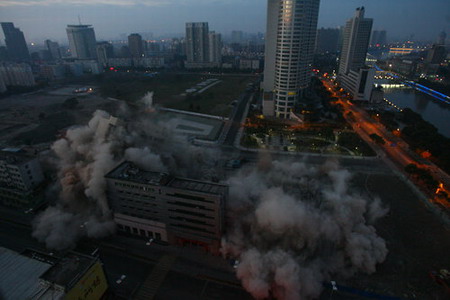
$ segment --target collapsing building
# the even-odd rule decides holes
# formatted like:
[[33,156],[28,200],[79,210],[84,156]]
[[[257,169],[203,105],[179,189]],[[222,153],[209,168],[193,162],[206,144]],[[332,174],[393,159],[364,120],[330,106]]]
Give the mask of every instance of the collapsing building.
[[139,168],[130,162],[124,162],[106,175],[108,186],[108,201],[114,213],[114,219],[120,230],[133,234],[166,242],[176,245],[201,247],[207,251],[215,254],[219,253],[221,239],[225,226],[225,205],[228,195],[228,186],[215,183],[173,177],[163,173],[146,171]]
[[28,250],[20,254],[5,248],[0,248],[0,298],[5,300],[28,299],[44,300],[57,299],[91,299],[93,300],[102,299],[108,288],[107,282],[102,265],[98,258],[77,253],[71,252],[60,258],[50,254],[41,253],[36,251]]

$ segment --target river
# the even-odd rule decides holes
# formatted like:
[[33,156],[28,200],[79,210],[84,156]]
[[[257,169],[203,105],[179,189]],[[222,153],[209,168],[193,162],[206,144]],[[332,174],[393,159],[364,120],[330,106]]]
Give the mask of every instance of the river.
[[385,88],[385,98],[401,108],[409,108],[421,115],[423,119],[434,125],[442,135],[450,138],[450,104],[441,103],[433,98],[433,97],[409,87],[403,88]]

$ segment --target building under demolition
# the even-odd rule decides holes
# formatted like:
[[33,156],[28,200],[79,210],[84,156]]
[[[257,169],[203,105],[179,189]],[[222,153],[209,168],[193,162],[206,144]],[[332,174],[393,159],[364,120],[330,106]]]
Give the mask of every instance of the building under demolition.
[[207,251],[215,254],[219,253],[221,239],[225,225],[225,205],[228,195],[228,186],[215,183],[182,178],[173,177],[163,173],[144,171],[130,162],[124,162],[111,171],[106,177],[108,184],[108,199],[114,213],[114,219],[120,230],[125,231],[132,234],[167,242],[171,244],[183,246],[194,246],[203,248]]

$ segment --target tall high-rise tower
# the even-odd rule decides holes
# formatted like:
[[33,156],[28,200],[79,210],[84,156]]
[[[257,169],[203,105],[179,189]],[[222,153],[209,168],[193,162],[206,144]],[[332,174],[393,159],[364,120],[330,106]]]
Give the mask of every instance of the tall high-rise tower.
[[364,18],[365,11],[364,7],[356,8],[355,16],[347,21],[344,31],[344,39],[340,58],[339,75],[345,74],[352,70],[356,71],[363,67],[365,64],[373,22],[373,19]]
[[13,23],[9,22],[2,22],[1,25],[4,33],[6,46],[7,47],[8,57],[10,60],[25,61],[30,60],[30,55],[26,43],[23,32],[19,28],[15,28]]
[[194,23],[186,23],[186,49],[187,59],[188,63],[205,63],[209,62],[209,28],[207,22],[196,22]]
[[68,36],[69,44],[71,52],[73,58],[84,59],[96,59],[97,55],[96,48],[96,39],[94,30],[91,25],[67,25],[66,31]]
[[347,21],[344,31],[343,44],[340,59],[338,74],[338,79],[342,87],[350,93],[354,100],[370,100],[372,90],[375,71],[365,65],[373,21],[372,19],[364,18],[365,11],[364,7],[356,9],[355,16]]
[[144,54],[143,43],[141,35],[135,33],[128,36],[128,46],[132,57],[135,58],[142,57]]
[[267,115],[275,115],[281,118],[290,118],[290,113],[301,98],[303,91],[309,86],[315,45],[320,0],[268,0],[268,6],[266,40],[265,66],[263,88],[265,92],[264,99],[264,113]]
[[221,63],[222,59],[222,43],[221,34],[220,34],[213,31],[209,33],[209,61],[212,63],[217,65],[217,66]]

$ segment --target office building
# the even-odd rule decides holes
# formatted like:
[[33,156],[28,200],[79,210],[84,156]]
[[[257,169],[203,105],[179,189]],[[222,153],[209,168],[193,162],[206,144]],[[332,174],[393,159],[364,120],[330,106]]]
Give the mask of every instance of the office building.
[[61,299],[89,299],[96,300],[105,299],[105,294],[108,288],[108,285],[102,264],[98,258],[74,252],[69,252],[63,256],[59,257],[52,253],[48,254],[28,249],[21,253],[15,252],[6,248],[0,247],[0,283],[1,299],[6,300],[29,299],[38,300]]
[[216,33],[213,31],[209,33],[209,62],[218,66],[221,64],[222,58],[222,41],[221,34]]
[[228,187],[220,184],[189,179],[173,177],[166,174],[142,170],[130,162],[124,162],[106,175],[108,200],[114,214],[114,219],[120,229],[130,233],[148,238],[152,238],[176,245],[201,247],[207,251],[215,254],[219,253],[221,237],[224,231],[225,211],[225,205],[228,195]]
[[136,58],[143,57],[144,53],[143,43],[141,35],[137,34],[138,33],[134,33],[128,36],[128,45],[130,52],[132,58]]
[[317,23],[320,0],[268,0],[265,64],[263,88],[265,93],[263,104],[263,113],[268,116],[275,116],[281,118],[290,118],[290,113],[301,99],[304,92],[310,83],[312,66],[317,30]]
[[199,22],[195,23],[186,23],[186,43],[187,67],[193,67],[197,66],[199,67],[208,66],[209,62],[209,28],[207,22]]
[[8,54],[8,58],[13,61],[30,61],[30,56],[23,32],[18,28],[14,27],[14,24],[10,22],[3,22],[1,23],[5,38],[5,42],[7,49]]
[[374,30],[372,33],[371,43],[370,44],[375,47],[386,45],[387,41],[387,35],[386,30]]
[[342,75],[347,73],[351,70],[358,70],[365,65],[370,36],[371,34],[373,19],[364,18],[365,11],[364,7],[356,9],[355,17],[347,21],[344,31],[344,39],[340,59],[339,70],[338,74]]
[[61,53],[59,45],[57,42],[54,42],[50,40],[46,40],[45,43],[45,45],[50,53],[51,57],[54,60],[58,60],[62,58]]
[[344,31],[344,39],[340,58],[338,76],[338,81],[345,90],[351,94],[354,100],[369,100],[373,86],[373,79],[375,72],[365,66],[370,37],[372,28],[373,20],[364,17],[365,11],[364,7],[356,8],[355,16],[348,21],[347,22]]
[[108,65],[108,61],[109,59],[114,57],[114,49],[112,44],[108,42],[101,42],[97,43],[97,54],[98,62],[104,67]]
[[39,162],[36,158],[28,156],[21,152],[20,149],[5,149],[0,152],[0,204],[10,207],[17,208],[33,207],[42,199],[38,199],[35,194],[35,189],[39,187],[44,181],[44,176]]
[[66,30],[68,37],[71,54],[72,58],[83,59],[97,59],[96,43],[96,39],[94,30],[91,25],[68,25]]
[[30,65],[26,63],[19,63],[5,62],[0,64],[0,76],[3,80],[6,86],[20,86],[31,87],[36,85],[33,73]]
[[339,43],[340,31],[338,28],[320,28],[317,32],[316,53],[320,54],[327,53],[334,53],[338,52],[339,48],[338,47]]

